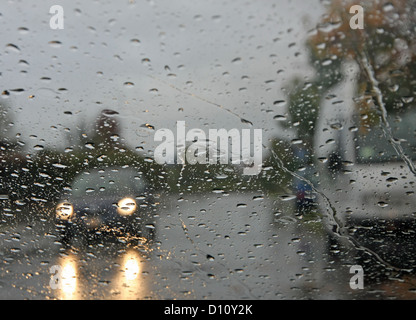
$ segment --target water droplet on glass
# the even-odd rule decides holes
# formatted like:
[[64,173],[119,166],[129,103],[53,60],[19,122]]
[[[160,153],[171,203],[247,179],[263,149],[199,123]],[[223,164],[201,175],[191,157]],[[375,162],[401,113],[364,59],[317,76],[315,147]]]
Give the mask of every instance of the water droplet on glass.
[[120,113],[114,110],[108,109],[106,109],[101,112],[103,114],[101,115],[108,116],[112,116],[117,115]]
[[134,83],[132,82],[125,82],[124,85],[125,87],[130,88],[134,86]]
[[394,7],[392,3],[389,2],[385,4],[384,3],[383,8],[382,6],[384,12],[389,12],[395,9],[394,8]]
[[384,202],[385,201],[381,201],[377,203],[377,205],[383,208],[388,206],[388,203]]
[[60,41],[54,40],[53,41],[49,41],[48,43],[51,47],[56,48],[57,48],[61,47],[62,43]]
[[9,49],[14,52],[20,52],[20,48],[18,46],[11,43],[10,43],[6,45],[6,48]]
[[279,121],[283,121],[287,120],[287,117],[283,115],[277,115],[273,117],[274,120]]
[[91,150],[95,148],[94,145],[94,143],[89,142],[85,144],[85,146],[87,149],[91,149]]
[[29,29],[25,27],[19,27],[18,30],[20,34],[27,34],[29,31]]
[[216,260],[215,259],[212,255],[207,254],[206,256],[207,260],[212,261]]

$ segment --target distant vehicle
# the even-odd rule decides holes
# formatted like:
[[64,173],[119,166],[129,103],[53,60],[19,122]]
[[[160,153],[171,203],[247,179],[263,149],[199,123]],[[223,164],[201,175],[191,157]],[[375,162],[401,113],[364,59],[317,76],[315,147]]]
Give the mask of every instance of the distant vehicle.
[[[320,183],[319,188],[322,192],[320,199],[321,210],[334,217],[340,226],[351,227],[365,227],[377,225],[385,225],[391,230],[398,227],[415,229],[416,201],[415,189],[416,185],[416,178],[405,158],[414,163],[416,159],[416,109],[409,105],[389,111],[387,116],[388,128],[385,128],[379,107],[374,105],[372,110],[359,111],[351,99],[355,74],[350,72],[350,77],[343,84],[342,91],[331,103],[327,103],[323,106],[318,124],[314,149],[315,155],[320,161],[319,169]],[[403,152],[397,152],[394,147],[399,145]],[[326,200],[322,197],[324,193]]]
[[296,197],[296,208],[299,214],[307,213],[312,210],[316,207],[316,195],[311,185],[314,184],[313,178],[313,171],[312,167],[308,163],[307,156],[307,152],[303,149],[299,147],[295,146],[293,149],[296,158],[299,163],[301,170],[298,170],[297,175],[301,177],[301,179],[297,178],[293,179],[294,190]]
[[152,210],[154,206],[154,201],[149,184],[139,172],[131,168],[119,168],[112,167],[87,171],[77,175],[71,186],[71,190],[67,197],[62,199],[56,206],[56,224],[61,236],[61,240],[65,243],[69,243],[76,238],[84,240],[109,236],[113,235],[134,241],[138,239],[148,241],[154,239],[155,225],[152,219]]

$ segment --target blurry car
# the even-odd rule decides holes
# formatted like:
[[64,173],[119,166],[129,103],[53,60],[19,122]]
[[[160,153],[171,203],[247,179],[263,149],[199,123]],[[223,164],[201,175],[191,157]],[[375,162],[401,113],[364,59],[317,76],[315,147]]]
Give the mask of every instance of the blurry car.
[[154,206],[154,201],[149,184],[139,172],[131,168],[104,168],[84,172],[75,177],[71,186],[71,193],[56,205],[56,226],[60,233],[62,242],[69,243],[75,238],[85,239],[98,238],[111,235],[121,237],[131,241],[139,239],[148,241],[154,238],[155,226],[152,220],[152,210]]

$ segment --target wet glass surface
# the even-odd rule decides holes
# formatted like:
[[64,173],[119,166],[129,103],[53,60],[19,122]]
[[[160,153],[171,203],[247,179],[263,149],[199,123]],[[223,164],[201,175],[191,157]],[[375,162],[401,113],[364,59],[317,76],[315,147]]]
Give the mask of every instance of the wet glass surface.
[[402,0],[382,1],[234,1],[69,1],[37,3],[25,1],[7,1],[0,9],[0,299],[415,299],[416,254],[415,223],[416,73],[416,3]]

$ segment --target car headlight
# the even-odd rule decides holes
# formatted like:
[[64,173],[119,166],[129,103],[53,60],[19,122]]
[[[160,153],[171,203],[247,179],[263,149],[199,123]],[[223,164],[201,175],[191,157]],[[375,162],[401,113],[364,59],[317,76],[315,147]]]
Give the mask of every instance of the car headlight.
[[135,200],[131,198],[124,198],[118,202],[117,210],[120,215],[130,215],[135,212],[137,206]]
[[58,204],[56,208],[56,217],[62,220],[68,220],[73,214],[73,205],[68,202],[62,202]]

